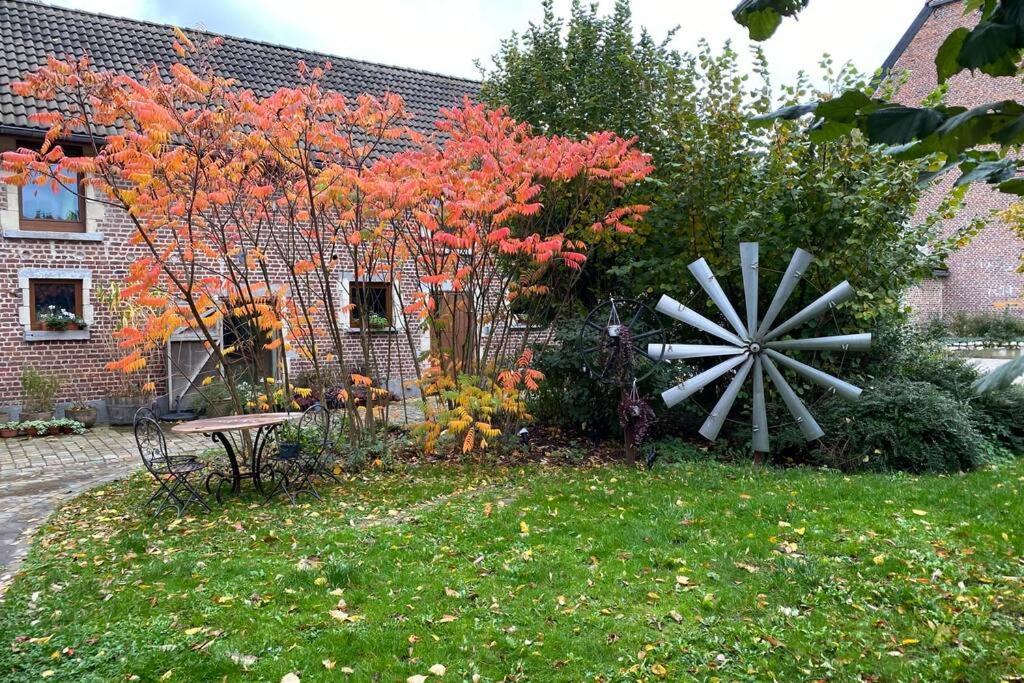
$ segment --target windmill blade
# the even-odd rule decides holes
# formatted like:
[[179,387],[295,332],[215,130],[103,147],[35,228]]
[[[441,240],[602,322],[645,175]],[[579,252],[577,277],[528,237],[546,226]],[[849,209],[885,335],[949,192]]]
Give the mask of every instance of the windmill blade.
[[747,322],[745,328],[753,335],[757,328],[758,306],[758,272],[759,244],[755,242],[742,242],[740,246],[741,270],[743,282]]
[[659,358],[663,360],[673,360],[733,355],[738,355],[745,352],[744,348],[735,346],[682,344],[649,344],[646,355],[651,358]]
[[818,316],[828,309],[855,296],[856,292],[848,281],[844,281],[823,295],[792,317],[763,336],[764,341],[770,340]]
[[762,363],[760,355],[755,356],[752,384],[752,451],[765,453],[769,451],[769,438]]
[[705,258],[701,258],[689,264],[688,268],[701,286],[707,293],[741,338],[750,337],[747,330],[734,308],[726,296],[724,291],[711,270]]
[[744,356],[736,356],[714,366],[709,369],[662,393],[662,398],[668,407],[674,406],[714,381],[744,361]]
[[766,353],[775,361],[791,369],[807,379],[818,385],[834,391],[844,399],[852,401],[857,400],[862,392],[862,389],[811,366],[788,357],[772,349],[766,349]]
[[872,338],[871,333],[840,335],[833,336],[768,342],[765,347],[781,351],[866,351],[870,349]]
[[814,257],[810,253],[798,247],[794,253],[768,309],[758,328],[755,338],[762,336],[774,322],[810,264]]
[[745,381],[754,362],[754,358],[748,358],[739,369],[727,388],[714,407],[698,433],[713,442],[717,437],[729,413],[742,386]]
[[738,346],[744,346],[743,340],[739,337],[670,297],[663,295],[656,306],[656,310],[679,321]]
[[795,419],[800,430],[807,441],[812,441],[820,438],[824,435],[823,431],[800,399],[783,377],[779,371],[768,357],[764,355],[762,359],[763,365],[771,380],[775,385],[788,409]]

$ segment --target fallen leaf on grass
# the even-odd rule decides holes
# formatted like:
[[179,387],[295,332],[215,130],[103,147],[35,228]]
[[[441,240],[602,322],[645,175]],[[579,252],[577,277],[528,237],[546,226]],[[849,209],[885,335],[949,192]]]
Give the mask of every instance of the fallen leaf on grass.
[[436,664],[431,666],[428,671],[432,674],[440,677],[445,675],[446,671],[446,667],[441,664]]
[[410,676],[406,679],[406,683],[425,683],[427,677],[423,675],[418,674]]
[[928,514],[927,511],[919,509],[912,509],[913,514],[920,516],[924,516]]
[[325,669],[330,670],[334,670],[336,663],[332,660],[326,659],[321,662]]
[[280,683],[301,683],[301,680],[297,674],[291,672],[282,677]]
[[651,672],[659,677],[663,677],[667,676],[667,669],[663,665],[659,664],[655,664],[651,666]]

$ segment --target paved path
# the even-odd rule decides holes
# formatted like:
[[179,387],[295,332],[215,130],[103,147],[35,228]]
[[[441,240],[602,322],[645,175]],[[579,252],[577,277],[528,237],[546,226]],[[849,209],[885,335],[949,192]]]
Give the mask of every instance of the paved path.
[[[0,439],[0,597],[28,549],[34,531],[60,502],[90,487],[125,476],[141,465],[130,428],[98,426],[83,435],[68,435],[56,437]],[[193,451],[208,447],[210,442],[200,436],[182,437],[168,433],[169,448],[173,451]]]

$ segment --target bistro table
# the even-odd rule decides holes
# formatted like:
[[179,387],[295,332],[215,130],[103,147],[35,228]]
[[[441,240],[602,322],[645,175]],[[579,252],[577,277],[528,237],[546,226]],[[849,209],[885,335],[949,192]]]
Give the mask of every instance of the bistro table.
[[[260,471],[263,452],[277,428],[282,424],[300,416],[295,413],[262,413],[264,414],[239,415],[202,419],[177,424],[171,428],[172,432],[183,434],[202,434],[223,445],[230,463],[230,473],[214,471],[206,479],[206,490],[210,491],[211,478],[220,478],[222,482],[230,481],[232,494],[240,491],[242,479],[250,478],[258,491],[263,492]],[[255,435],[252,440],[251,459],[247,465],[248,469],[243,469],[240,464],[230,437],[231,432],[249,432],[255,429]]]

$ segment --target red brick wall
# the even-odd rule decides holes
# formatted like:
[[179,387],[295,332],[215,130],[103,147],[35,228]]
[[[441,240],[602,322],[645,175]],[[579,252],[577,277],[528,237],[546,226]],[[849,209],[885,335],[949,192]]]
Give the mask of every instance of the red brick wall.
[[[908,301],[915,309],[917,317],[924,319],[937,315],[989,312],[1024,294],[1024,274],[1017,272],[1024,249],[1024,242],[997,218],[992,217],[987,228],[966,247],[950,257],[948,278],[927,280],[919,290],[908,293]],[[977,23],[977,14],[964,17],[962,0],[937,7],[895,65],[894,73],[909,72],[909,79],[899,90],[896,99],[904,104],[917,105],[938,86],[934,57],[947,35],[960,26],[971,26]],[[1006,99],[1024,100],[1024,85],[1016,78],[994,78],[978,73],[962,72],[950,79],[946,100],[949,104],[970,107],[984,103]],[[984,185],[973,185],[968,195],[966,208],[957,219],[946,226],[950,232],[976,216],[987,217],[1010,204],[1014,199]],[[918,209],[918,220],[934,210],[955,179],[955,170],[925,194]],[[1024,316],[1024,307],[1010,308],[1018,315]]]

